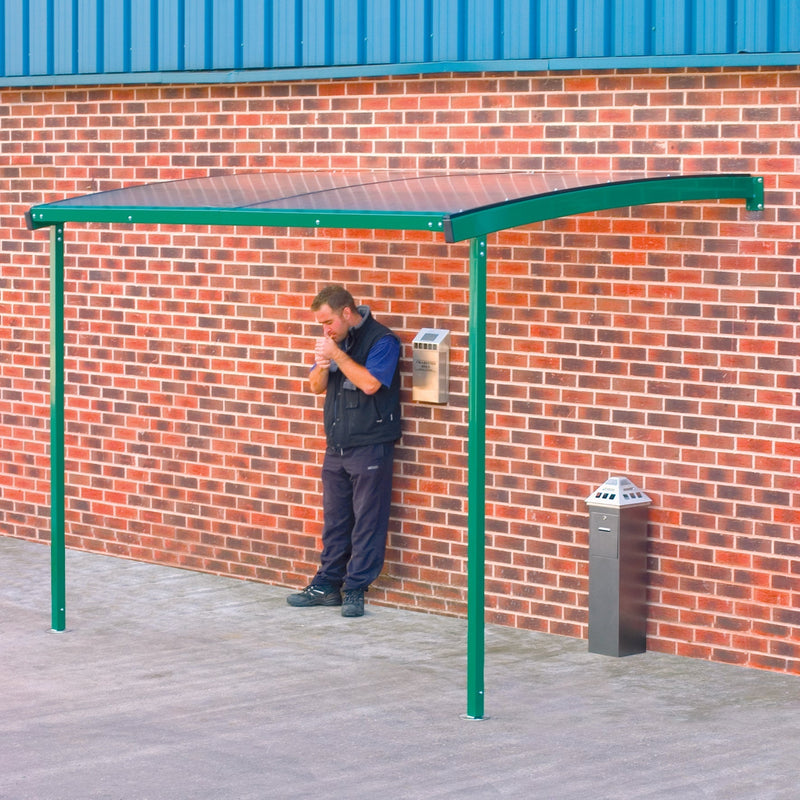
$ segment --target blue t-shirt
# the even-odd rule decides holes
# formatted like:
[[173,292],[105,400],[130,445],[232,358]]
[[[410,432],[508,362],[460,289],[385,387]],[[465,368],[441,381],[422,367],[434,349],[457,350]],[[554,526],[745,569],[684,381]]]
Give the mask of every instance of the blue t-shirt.
[[[386,387],[390,387],[400,355],[400,342],[392,335],[387,334],[377,341],[370,350],[364,367]],[[329,368],[332,372],[338,370],[338,365],[332,360]],[[315,363],[312,370],[318,367]]]
[[386,335],[377,341],[370,350],[366,361],[365,366],[372,376],[379,380],[384,386],[390,387],[398,361],[400,352],[400,343],[393,335]]

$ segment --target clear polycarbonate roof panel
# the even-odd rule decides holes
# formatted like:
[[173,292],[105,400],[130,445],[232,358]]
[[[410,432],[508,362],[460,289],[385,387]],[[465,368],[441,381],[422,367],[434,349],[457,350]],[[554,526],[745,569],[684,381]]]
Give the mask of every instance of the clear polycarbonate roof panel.
[[214,176],[135,186],[77,197],[33,207],[28,214],[32,228],[72,221],[99,222],[206,224],[349,228],[428,229],[442,231],[450,242],[540,220],[601,209],[658,202],[736,197],[757,205],[759,189],[750,175],[712,175],[676,176],[641,173],[503,172],[426,173],[398,171],[356,172],[297,172],[248,173]]
[[423,212],[432,214],[453,213],[528,196],[537,195],[579,186],[605,183],[611,180],[610,175],[557,173],[479,173],[429,174],[387,171],[362,173],[310,172],[278,173],[251,173],[198,178],[136,186],[68,199],[51,205],[62,207],[119,207],[251,209],[385,211],[398,213]]

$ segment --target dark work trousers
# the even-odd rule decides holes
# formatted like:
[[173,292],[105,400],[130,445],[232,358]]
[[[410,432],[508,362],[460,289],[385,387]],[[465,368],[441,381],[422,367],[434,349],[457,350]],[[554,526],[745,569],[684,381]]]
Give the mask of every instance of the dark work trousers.
[[321,562],[314,583],[326,583],[349,590],[354,589],[366,589],[379,574],[384,563],[391,498],[394,443],[388,443],[341,449],[328,448],[324,458],[322,470],[324,524],[323,529]]

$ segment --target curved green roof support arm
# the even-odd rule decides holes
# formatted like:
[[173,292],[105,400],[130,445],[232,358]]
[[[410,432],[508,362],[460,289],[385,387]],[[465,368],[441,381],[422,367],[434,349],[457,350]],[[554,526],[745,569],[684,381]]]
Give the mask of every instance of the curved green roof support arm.
[[686,201],[720,199],[745,199],[747,210],[760,211],[764,206],[764,193],[763,178],[746,175],[704,175],[698,176],[653,178],[600,184],[547,193],[449,215],[444,224],[447,242],[455,242],[507,229],[561,217],[615,208]]

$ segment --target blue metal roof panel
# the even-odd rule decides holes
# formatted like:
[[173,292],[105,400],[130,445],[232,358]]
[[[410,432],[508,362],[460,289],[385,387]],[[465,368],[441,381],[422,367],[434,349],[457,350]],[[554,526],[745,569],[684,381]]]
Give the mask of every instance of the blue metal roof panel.
[[692,26],[686,3],[676,4],[674,0],[655,0],[651,5],[651,34],[652,54],[680,53],[689,51],[692,38]]
[[129,72],[131,68],[131,26],[125,24],[125,20],[130,18],[130,0],[105,0],[97,33],[98,39],[97,47],[103,54],[104,72]]
[[493,69],[556,69],[631,66],[630,59],[641,58],[641,66],[651,66],[652,58],[679,58],[685,64],[707,65],[711,56],[732,64],[742,63],[743,54],[763,54],[763,60],[748,63],[797,63],[800,52],[800,4],[795,0],[485,0],[59,0],[0,0],[0,82],[9,85],[60,83],[95,76],[95,82],[141,82],[142,77],[175,81],[174,72],[191,72],[194,80],[248,80],[244,70],[258,71],[257,80],[269,80],[269,70],[314,70],[325,69],[346,76],[350,67],[374,67],[370,74],[401,72],[406,65],[419,65],[421,71],[475,70],[480,63],[491,62]]
[[[375,64],[396,62],[399,58],[399,41],[398,4],[392,0],[370,0],[371,13],[362,15],[363,47],[363,57],[366,62]],[[395,35],[387,36],[387,31],[394,31]]]
[[734,21],[727,13],[729,4],[727,0],[706,0],[695,5],[696,20],[693,28],[696,34],[693,50],[699,53],[728,52],[734,52]]
[[387,32],[388,38],[393,39],[397,42],[396,51],[397,62],[428,62],[432,60],[432,5],[430,0],[407,0],[403,4],[396,3],[397,20],[395,30]]
[[[651,54],[653,50],[653,12],[652,3],[644,3],[633,0],[618,0],[614,7],[614,15],[612,21],[612,29],[607,38],[611,52],[624,56],[645,56]],[[630,30],[642,31],[640,36],[630,36]]]
[[273,13],[272,38],[272,63],[265,63],[265,68],[282,67],[298,67],[303,66],[302,50],[302,0],[286,0],[271,5],[271,9]]
[[326,58],[326,28],[325,19],[327,0],[305,0],[300,9],[300,24],[296,29],[294,35],[299,35],[302,52],[301,64],[311,66],[318,66],[330,63]]
[[41,12],[47,8],[43,4],[44,0],[31,0],[30,11],[34,20],[41,20],[38,24],[42,24],[45,29],[39,36],[29,37],[30,42],[29,51],[29,68],[32,73],[51,72],[53,53],[52,21],[46,13],[42,16]]
[[776,9],[772,23],[772,27],[774,31],[774,50],[780,52],[796,51],[800,50],[800,3],[780,3]]
[[574,2],[562,2],[558,0],[543,0],[539,9],[540,20],[539,53],[539,58],[568,58],[575,57],[577,42],[576,7]]
[[[103,5],[94,3],[89,0],[78,0],[76,9],[72,9],[77,21],[77,44],[73,41],[73,46],[77,45],[78,71],[82,73],[106,73],[106,66],[103,59],[102,40],[102,17]],[[35,36],[37,28],[35,26],[32,32]]]
[[577,57],[596,56],[611,56],[610,35],[613,31],[613,19],[612,8],[602,0],[577,0],[577,11],[576,15],[574,53]]
[[501,49],[498,57],[509,59],[526,58],[530,53],[538,52],[538,44],[534,41],[538,31],[538,16],[532,14],[531,3],[527,0],[505,0],[501,7],[499,38]]

